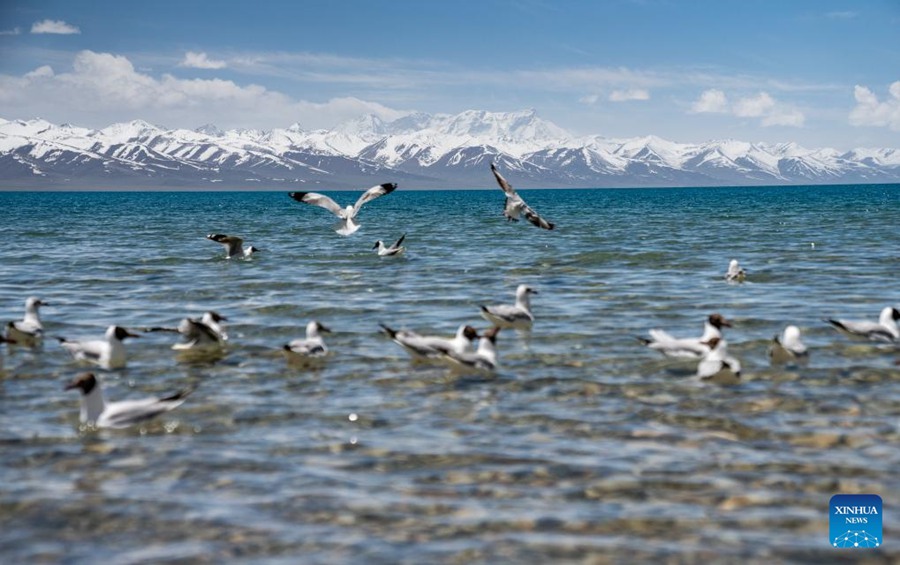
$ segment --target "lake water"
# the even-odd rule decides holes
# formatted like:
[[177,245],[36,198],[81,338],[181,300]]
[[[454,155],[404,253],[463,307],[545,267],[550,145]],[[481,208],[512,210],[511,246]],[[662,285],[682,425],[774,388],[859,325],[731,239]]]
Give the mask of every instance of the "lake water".
[[[847,338],[822,318],[875,319],[884,305],[900,306],[900,186],[521,191],[532,206],[559,227],[551,232],[503,220],[501,191],[406,192],[402,188],[363,207],[360,232],[341,238],[326,211],[292,201],[285,193],[0,193],[0,313],[3,321],[21,319],[25,298],[33,294],[52,304],[41,311],[48,337],[96,338],[113,322],[130,328],[177,325],[179,319],[213,309],[229,317],[230,345],[221,360],[198,362],[180,358],[170,349],[178,336],[156,333],[128,342],[128,368],[98,372],[110,399],[135,398],[199,386],[185,404],[156,423],[123,431],[80,431],[77,394],[62,388],[81,369],[52,338],[38,351],[3,347],[0,376],[0,558],[4,562],[180,562],[359,563],[800,561],[900,561],[900,373],[898,348]],[[532,332],[505,330],[498,337],[500,368],[495,377],[453,376],[444,368],[411,364],[403,351],[379,332],[378,323],[449,336],[461,322],[487,329],[478,305],[510,302],[519,283],[534,285]],[[704,318],[715,311],[732,320],[728,350],[743,363],[743,380],[736,386],[707,385],[692,378],[696,364],[668,361],[635,340],[657,326],[680,336],[700,335]],[[837,493],[875,493],[884,497],[884,546],[877,550],[834,550],[828,544],[828,501]],[[288,368],[278,349],[316,318],[335,331],[325,338],[333,354],[319,371]],[[788,323],[799,325],[812,354],[807,366],[771,367],[766,352],[770,339]],[[222,247],[203,238],[212,231],[237,235],[263,250],[250,261],[225,260]],[[393,240],[406,232],[406,255],[379,259],[371,249],[376,239]],[[732,257],[749,272],[744,284],[727,284],[722,277]],[[359,193],[333,193],[341,205],[353,202]]]

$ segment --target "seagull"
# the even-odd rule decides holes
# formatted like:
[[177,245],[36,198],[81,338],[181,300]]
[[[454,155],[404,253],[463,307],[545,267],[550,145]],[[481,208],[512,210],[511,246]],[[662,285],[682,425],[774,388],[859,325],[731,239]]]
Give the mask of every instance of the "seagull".
[[178,350],[202,349],[223,346],[228,337],[221,322],[229,320],[226,317],[214,311],[207,311],[199,320],[189,317],[182,320],[177,328],[165,327],[159,327],[143,328],[144,332],[168,332],[179,333],[185,337],[186,341],[173,345],[171,349]]
[[740,378],[741,368],[740,362],[733,357],[727,355],[727,343],[723,338],[713,337],[704,344],[710,349],[703,357],[698,366],[697,375],[701,380],[734,380]]
[[127,357],[123,341],[127,338],[137,338],[141,336],[129,332],[120,326],[112,325],[105,330],[105,340],[79,341],[58,337],[61,346],[70,352],[76,360],[89,362],[100,366],[106,369],[117,369],[125,366]]
[[521,213],[529,222],[538,227],[549,230],[553,230],[555,225],[539,216],[532,208],[530,208],[503,176],[496,169],[494,163],[490,163],[491,170],[497,182],[506,195],[504,210],[504,215],[508,221],[517,221]]
[[79,389],[81,393],[80,400],[80,423],[98,428],[124,428],[136,423],[144,421],[174,409],[183,403],[185,399],[194,389],[185,389],[167,397],[120,401],[116,402],[106,402],[100,384],[94,374],[89,372],[80,374],[65,386],[65,390]]
[[808,351],[806,345],[802,343],[800,336],[800,329],[794,325],[788,325],[783,331],[780,336],[776,335],[773,340],[768,352],[770,359],[775,363],[784,363],[799,359],[804,359],[808,358]]
[[458,353],[465,352],[473,340],[478,337],[477,331],[470,325],[460,325],[454,337],[450,339],[434,336],[423,336],[411,331],[393,329],[384,324],[379,324],[387,335],[396,343],[402,347],[408,352],[414,361],[420,361],[428,359],[435,359],[445,351],[452,351]]
[[385,246],[382,240],[377,240],[373,248],[376,249],[379,256],[393,256],[402,253],[405,249],[402,244],[407,234],[403,234],[394,244],[388,247]]
[[331,333],[331,330],[319,322],[314,320],[308,323],[306,327],[306,339],[296,339],[283,346],[283,352],[288,361],[294,363],[309,363],[324,358],[328,352],[327,348],[320,333]]
[[36,297],[30,297],[26,299],[25,308],[25,314],[23,320],[19,321],[12,321],[7,324],[7,338],[12,343],[20,344],[29,347],[35,347],[41,343],[43,335],[43,326],[39,318],[39,307],[49,305]]
[[292,192],[288,195],[295,200],[325,208],[334,214],[341,220],[336,230],[338,234],[347,236],[356,232],[360,226],[353,221],[364,204],[379,197],[390,193],[397,188],[397,183],[385,183],[373,187],[364,192],[353,206],[348,205],[346,208],[342,208],[331,198],[322,194],[313,192]]
[[898,328],[898,320],[900,320],[900,311],[896,308],[888,306],[881,311],[878,322],[866,321],[858,321],[827,319],[826,321],[839,329],[851,334],[866,337],[871,340],[876,341],[890,342],[900,340],[900,328]]
[[726,327],[732,327],[730,322],[720,314],[714,313],[709,316],[704,324],[704,332],[700,338],[676,338],[663,330],[653,329],[648,332],[652,339],[648,339],[639,337],[638,340],[651,349],[657,350],[667,357],[674,358],[700,358],[709,352],[709,347],[704,343],[713,338],[722,338],[721,328]]
[[205,238],[221,244],[225,246],[226,250],[226,258],[230,259],[236,256],[244,258],[248,258],[260,250],[253,246],[243,247],[243,239],[236,236],[230,236],[223,234],[208,234]]
[[496,335],[502,330],[497,325],[482,333],[480,337],[477,350],[473,353],[466,351],[458,352],[448,348],[440,348],[441,359],[451,365],[454,370],[459,371],[474,370],[484,372],[493,372],[497,367]]
[[746,276],[744,270],[740,267],[739,263],[736,259],[732,259],[729,264],[728,270],[725,276],[726,281],[731,282],[743,282]]
[[482,316],[494,325],[503,328],[510,328],[523,329],[530,328],[535,319],[530,310],[529,294],[538,294],[538,291],[526,285],[522,284],[517,287],[515,305],[510,305],[480,306]]

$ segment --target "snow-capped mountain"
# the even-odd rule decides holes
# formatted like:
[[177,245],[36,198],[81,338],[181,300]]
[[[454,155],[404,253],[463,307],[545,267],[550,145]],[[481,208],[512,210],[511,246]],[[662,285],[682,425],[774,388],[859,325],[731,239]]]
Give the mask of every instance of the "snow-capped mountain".
[[477,188],[494,186],[488,163],[496,161],[516,187],[610,187],[862,183],[900,183],[900,150],[860,148],[844,152],[826,148],[806,149],[793,143],[767,144],[727,140],[693,144],[679,143],[652,136],[618,140],[599,136],[576,137],[529,111],[506,113],[469,111],[454,115],[411,114],[389,122],[367,115],[329,130],[306,131],[297,123],[284,129],[223,131],[210,123],[193,130],[163,128],[138,120],[93,130],[67,124],[56,125],[40,119],[0,121],[0,188],[132,188],[281,188],[358,189],[382,182],[398,182],[405,188]]

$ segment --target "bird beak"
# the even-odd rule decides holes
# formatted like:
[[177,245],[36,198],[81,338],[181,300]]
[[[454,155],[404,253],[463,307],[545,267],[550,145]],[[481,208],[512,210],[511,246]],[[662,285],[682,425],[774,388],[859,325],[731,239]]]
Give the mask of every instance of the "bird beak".
[[327,333],[332,333],[332,330],[329,328],[325,326],[320,324],[319,329],[319,331]]

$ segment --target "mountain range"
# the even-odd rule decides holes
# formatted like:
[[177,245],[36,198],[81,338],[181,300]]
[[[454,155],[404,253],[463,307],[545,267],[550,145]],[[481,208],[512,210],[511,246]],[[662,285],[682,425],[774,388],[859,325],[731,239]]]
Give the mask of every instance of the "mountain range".
[[287,189],[296,190],[359,189],[383,182],[396,182],[403,188],[478,188],[495,187],[488,165],[494,161],[516,188],[685,186],[900,183],[900,150],[892,148],[861,148],[845,151],[826,148],[806,149],[794,143],[771,144],[726,140],[692,144],[673,142],[653,136],[619,139],[596,136],[574,136],[530,110],[504,113],[468,111],[455,115],[410,114],[388,123],[371,114],[327,130],[304,130],[298,123],[284,129],[223,131],[210,124],[193,130],[161,128],[140,120],[93,129],[68,124],[56,125],[41,119],[0,121],[0,189],[55,188]]

